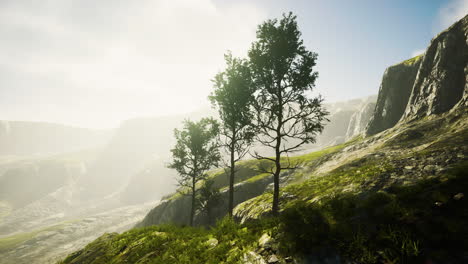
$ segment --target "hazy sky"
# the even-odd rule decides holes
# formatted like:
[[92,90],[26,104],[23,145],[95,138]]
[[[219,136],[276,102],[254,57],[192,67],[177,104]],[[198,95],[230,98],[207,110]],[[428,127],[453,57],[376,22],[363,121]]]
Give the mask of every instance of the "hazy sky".
[[376,94],[383,71],[388,66],[408,58],[424,50],[432,37],[468,12],[468,0],[388,0],[384,1],[366,0],[347,1],[321,0],[254,0],[99,0],[0,0],[0,119],[45,121],[97,128],[115,127],[123,120],[135,117],[186,113],[210,105],[206,99],[212,88],[210,80],[223,66],[223,54],[230,49],[235,55],[244,56],[255,36],[256,26],[266,19],[280,16],[282,12],[292,11],[296,13],[306,46],[319,54],[317,90],[330,102]]

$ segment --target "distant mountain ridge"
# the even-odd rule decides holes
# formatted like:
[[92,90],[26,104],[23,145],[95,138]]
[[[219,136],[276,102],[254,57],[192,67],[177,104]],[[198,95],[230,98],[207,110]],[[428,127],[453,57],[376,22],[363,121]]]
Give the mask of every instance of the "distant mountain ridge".
[[97,146],[106,144],[111,137],[113,132],[111,129],[107,130],[95,130],[75,127],[52,123],[40,122],[18,121],[0,121],[0,155],[19,155],[23,156],[34,155],[51,155],[61,153],[78,151],[84,149],[93,148]]
[[[450,251],[452,246],[463,247],[466,242],[466,218],[467,212],[465,169],[458,174],[446,174],[455,168],[466,168],[468,153],[466,138],[468,129],[467,92],[468,69],[467,62],[468,43],[467,16],[433,39],[426,54],[390,67],[385,72],[376,102],[374,97],[324,105],[330,112],[330,120],[316,144],[307,147],[324,147],[342,142],[346,143],[291,158],[299,162],[302,166],[296,170],[285,171],[282,175],[281,208],[286,209],[297,209],[296,221],[307,211],[297,204],[327,212],[324,222],[314,213],[307,223],[298,229],[301,239],[316,239],[319,244],[333,232],[323,235],[324,228],[336,224],[338,219],[344,227],[359,227],[351,238],[359,240],[368,232],[370,242],[389,237],[381,220],[391,218],[396,221],[392,227],[407,239],[406,227],[419,230],[417,244],[429,262],[432,254],[444,249],[446,254],[440,263],[459,263],[450,259],[460,257],[451,253],[467,256],[466,249]],[[170,159],[169,150],[173,146],[172,129],[180,125],[183,117],[170,117],[166,120],[155,118],[130,120],[123,124],[78,181],[81,194],[108,201],[121,199],[125,203],[141,203],[150,199],[160,198],[162,193],[174,190],[163,181],[174,178],[175,174],[164,166],[165,160]],[[241,162],[236,180],[235,217],[243,222],[268,216],[271,205],[271,176],[257,171],[260,161],[252,159]],[[100,257],[104,259],[115,257],[122,262],[151,261],[157,248],[147,242],[156,237],[166,238],[168,234],[149,229],[139,229],[139,236],[123,240],[125,245],[107,250],[106,245],[117,245],[111,238],[118,235],[105,235],[85,249],[73,253],[65,263],[89,263]],[[190,200],[186,197],[175,194],[167,197],[152,209],[138,226],[148,226],[170,222],[187,224]],[[199,225],[211,224],[228,213],[222,203],[214,208],[212,217],[201,211],[197,213],[195,222]],[[226,198],[226,177],[220,169],[210,172],[221,193],[220,201]],[[273,257],[263,249],[252,249],[262,264]],[[322,252],[329,258],[340,257],[338,249],[331,247]],[[218,245],[219,237],[202,244],[211,250]],[[440,238],[445,235],[457,243],[440,245]],[[440,214],[444,209],[457,217],[450,218]],[[22,261],[27,262],[32,255],[25,249],[27,255]],[[376,255],[386,253],[380,248],[376,248]],[[15,252],[9,251],[10,257],[15,258]],[[94,187],[106,185],[101,191]],[[264,231],[273,236],[277,232]],[[343,245],[354,245],[338,240]],[[347,199],[338,201],[339,195]],[[397,244],[398,250],[406,248]],[[25,242],[18,247],[24,249]],[[364,132],[368,137],[360,137]],[[337,207],[337,211],[327,211]],[[196,118],[205,114],[190,117]],[[465,184],[460,186],[457,181]]]

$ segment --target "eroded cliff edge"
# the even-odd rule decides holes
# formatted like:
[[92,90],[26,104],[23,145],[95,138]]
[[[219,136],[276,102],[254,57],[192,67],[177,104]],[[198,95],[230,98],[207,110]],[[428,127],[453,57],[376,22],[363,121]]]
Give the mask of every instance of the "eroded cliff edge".
[[394,126],[399,122],[405,122],[421,118],[425,116],[447,112],[456,106],[466,107],[468,103],[468,88],[467,83],[468,77],[468,15],[435,37],[431,42],[424,54],[387,68],[383,76],[374,113],[366,129],[366,135],[372,135]]

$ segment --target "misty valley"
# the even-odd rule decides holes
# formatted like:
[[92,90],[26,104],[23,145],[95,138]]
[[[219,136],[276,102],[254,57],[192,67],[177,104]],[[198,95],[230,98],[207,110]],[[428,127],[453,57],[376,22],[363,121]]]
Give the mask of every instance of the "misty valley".
[[[328,60],[305,41],[307,31],[301,15],[284,12],[256,24],[247,50],[239,55],[224,48],[224,67],[213,74],[201,77],[210,81],[209,92],[203,95],[206,100],[203,106],[187,113],[150,114],[126,119],[114,128],[83,128],[58,122],[4,120],[0,121],[0,264],[45,263],[70,264],[141,263],[248,263],[253,264],[320,263],[468,263],[468,17],[465,13],[431,40],[424,51],[386,68],[373,95],[348,97],[353,99],[331,101],[320,95],[321,62]],[[182,100],[170,103],[184,108]],[[342,91],[353,89],[353,82]]]

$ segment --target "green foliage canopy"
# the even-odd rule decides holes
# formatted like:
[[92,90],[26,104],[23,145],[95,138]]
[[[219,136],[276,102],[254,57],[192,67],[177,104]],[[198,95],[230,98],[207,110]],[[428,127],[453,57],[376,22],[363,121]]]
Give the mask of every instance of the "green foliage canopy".
[[180,176],[178,182],[183,192],[188,192],[192,197],[192,205],[191,210],[190,225],[192,225],[196,207],[196,186],[198,182],[206,178],[206,172],[210,169],[217,166],[220,159],[220,154],[218,148],[217,138],[219,130],[219,125],[214,119],[208,118],[204,118],[199,121],[195,122],[188,120],[184,120],[184,128],[181,130],[175,129],[174,133],[177,142],[175,146],[171,151],[173,156],[173,160],[169,167],[175,169]]
[[282,156],[286,156],[291,152],[297,151],[305,144],[315,142],[317,134],[322,132],[327,113],[322,106],[322,100],[320,96],[313,98],[309,97],[319,74],[312,69],[316,64],[317,54],[307,50],[303,44],[295,16],[290,13],[284,15],[281,20],[274,19],[268,20],[259,26],[257,32],[257,39],[252,45],[248,54],[256,92],[255,93],[254,107],[256,111],[255,125],[258,133],[256,140],[265,146],[273,149],[276,155],[272,158],[255,154],[256,158],[270,160],[276,164],[269,172],[274,175],[274,185],[273,214],[277,215],[279,208],[279,175],[281,170],[295,168],[290,163],[283,167],[280,161]]

